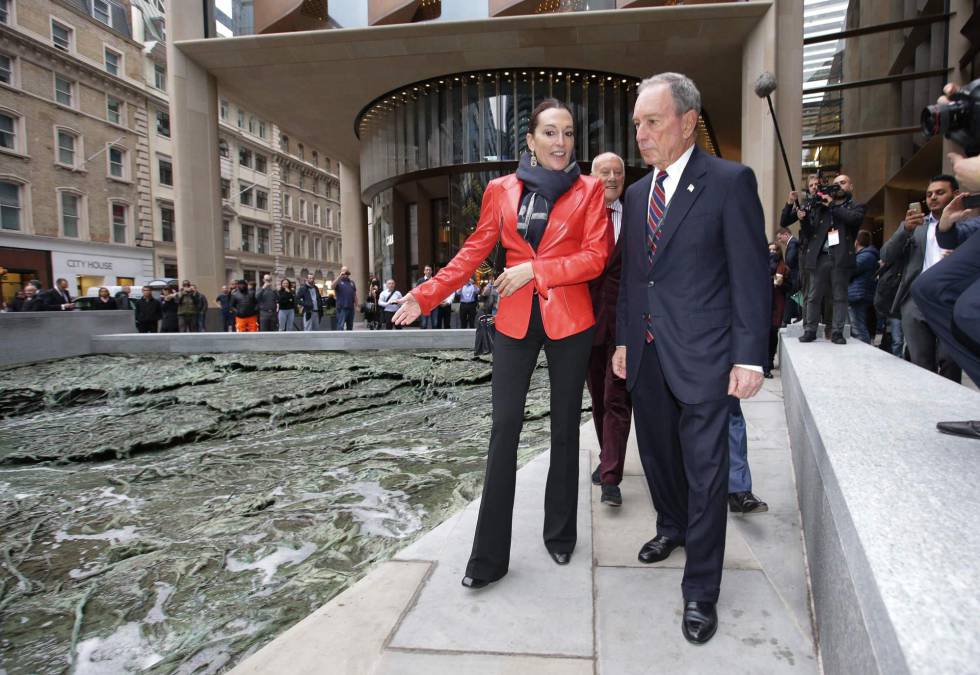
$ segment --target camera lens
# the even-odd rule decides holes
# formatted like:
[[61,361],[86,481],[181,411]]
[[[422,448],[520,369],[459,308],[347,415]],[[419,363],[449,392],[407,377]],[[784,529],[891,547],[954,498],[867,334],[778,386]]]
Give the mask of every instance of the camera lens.
[[969,120],[969,113],[972,107],[969,101],[955,100],[947,104],[934,104],[923,109],[921,116],[921,125],[923,133],[928,137],[941,133],[947,135],[967,127]]

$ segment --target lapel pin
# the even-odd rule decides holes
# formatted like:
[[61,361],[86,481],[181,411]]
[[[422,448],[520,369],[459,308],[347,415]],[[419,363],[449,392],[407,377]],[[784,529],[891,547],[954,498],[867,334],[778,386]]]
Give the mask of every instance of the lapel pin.
[[687,188],[687,189],[689,192],[693,192],[695,188],[693,184],[689,184]]

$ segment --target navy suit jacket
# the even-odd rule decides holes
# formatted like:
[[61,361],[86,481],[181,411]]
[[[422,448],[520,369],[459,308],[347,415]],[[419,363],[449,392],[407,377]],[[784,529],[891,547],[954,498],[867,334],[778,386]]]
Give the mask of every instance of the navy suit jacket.
[[753,171],[746,166],[714,157],[695,147],[669,204],[652,267],[647,263],[646,214],[653,171],[628,189],[624,201],[622,243],[622,272],[617,310],[617,345],[627,346],[627,387],[635,387],[645,340],[646,314],[650,314],[657,352],[667,384],[681,402],[692,404],[725,398],[733,364],[764,365],[767,355],[772,289],[768,269],[768,254],[763,212]]
[[955,224],[950,230],[944,233],[937,230],[936,235],[937,242],[940,247],[947,249],[954,249],[964,242],[977,231],[980,231],[980,217],[965,220]]

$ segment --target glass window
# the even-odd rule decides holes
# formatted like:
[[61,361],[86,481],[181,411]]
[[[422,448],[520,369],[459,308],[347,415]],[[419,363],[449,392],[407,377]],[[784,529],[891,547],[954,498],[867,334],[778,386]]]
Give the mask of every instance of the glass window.
[[248,149],[240,146],[239,151],[239,161],[240,165],[251,168],[252,164],[252,152]]
[[223,246],[225,250],[230,250],[230,220],[223,220]]
[[108,0],[92,0],[92,16],[97,20],[107,25],[111,26],[111,12]]
[[125,179],[126,175],[125,166],[125,160],[126,152],[119,148],[110,146],[108,153],[109,163],[109,172],[110,176],[121,179]]
[[170,116],[168,111],[157,110],[156,113],[156,127],[158,135],[170,138],[171,135]]
[[123,103],[119,99],[107,95],[107,118],[109,122],[116,124],[123,124]]
[[12,58],[6,55],[0,54],[0,82],[10,85],[13,85],[13,62]]
[[283,204],[283,214],[285,217],[292,218],[292,204],[291,195],[287,194],[282,194]]
[[319,260],[321,259],[321,254],[322,246],[320,238],[314,238],[314,259]]
[[289,138],[285,135],[281,135],[280,140],[280,147],[282,151],[287,152],[289,151]]
[[312,162],[314,166],[318,166],[318,152],[314,150],[311,154],[312,156]]
[[14,117],[0,112],[0,148],[12,150],[16,150],[16,127],[17,121]]
[[221,197],[224,199],[230,199],[230,179],[221,178]]
[[237,126],[240,128],[244,128],[245,124],[245,113],[239,108],[237,116]]
[[21,229],[20,185],[9,182],[0,182],[0,229],[17,231]]
[[70,51],[71,47],[72,33],[72,29],[56,21],[52,20],[51,26],[52,34],[52,41],[55,47],[64,51]]
[[59,130],[57,134],[58,148],[58,163],[64,165],[74,168],[76,157],[75,151],[77,136],[68,132]]
[[80,197],[73,194],[61,192],[61,219],[62,235],[66,237],[79,238],[80,202]]
[[301,234],[300,239],[300,248],[297,253],[297,257],[302,256],[307,250],[307,244],[308,238],[306,234]]
[[166,67],[161,64],[154,64],[154,86],[159,90],[166,91]]
[[263,210],[268,210],[268,193],[262,190],[256,190],[256,208]]
[[55,75],[55,96],[57,103],[69,107],[73,105],[73,82],[59,75]]
[[253,226],[242,223],[241,226],[241,251],[249,252],[254,249],[253,240],[254,234],[254,230]]
[[114,243],[124,244],[128,241],[127,222],[127,217],[128,207],[124,204],[112,203],[112,234]]
[[302,143],[298,143],[297,146],[298,155],[300,159],[304,159],[304,147]]
[[283,232],[283,255],[290,255],[292,248],[293,235],[291,231],[285,230]]
[[159,159],[158,166],[159,164],[159,181],[162,185],[171,186],[173,185],[173,172],[172,161],[164,159]]
[[320,225],[320,205],[315,203],[314,202],[312,211],[313,217],[313,225]]
[[257,130],[257,122],[254,116],[249,116],[248,121],[248,132],[254,135]]
[[268,254],[270,251],[269,245],[270,237],[270,232],[268,228],[260,227],[257,230],[258,237],[257,244],[257,253],[264,254]]
[[293,257],[301,257],[301,250],[300,246],[301,246],[300,240],[298,237],[293,240]]
[[221,99],[219,103],[220,115],[221,119],[227,119],[228,115],[228,105],[229,105],[227,100]]
[[228,143],[223,139],[219,141],[219,155],[225,158],[229,158],[230,154]]
[[0,0],[0,23],[7,24],[9,21],[9,0]]
[[259,137],[265,139],[266,137],[266,126],[263,121],[259,121],[258,126],[258,133]]
[[174,214],[174,210],[172,206],[160,206],[161,237],[162,241],[167,242],[175,242]]
[[263,174],[267,173],[267,160],[264,155],[256,154],[255,157],[254,167],[256,171]]
[[108,48],[105,48],[104,53],[104,58],[105,70],[112,75],[119,75],[121,55]]
[[241,189],[239,196],[239,200],[242,205],[252,206],[253,200],[252,201],[253,191],[252,186],[251,186]]
[[306,202],[304,199],[299,199],[299,218],[300,222],[307,222]]

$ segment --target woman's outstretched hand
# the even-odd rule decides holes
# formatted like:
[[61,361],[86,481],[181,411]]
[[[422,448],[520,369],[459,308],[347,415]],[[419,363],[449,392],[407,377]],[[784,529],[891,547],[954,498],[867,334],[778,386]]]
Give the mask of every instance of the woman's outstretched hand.
[[414,322],[421,314],[421,309],[418,302],[410,292],[406,295],[393,303],[401,306],[395,313],[392,320],[394,325],[408,325]]
[[525,262],[510,268],[505,268],[504,272],[498,276],[495,284],[501,297],[508,297],[517,291],[533,279],[534,276],[532,262]]

